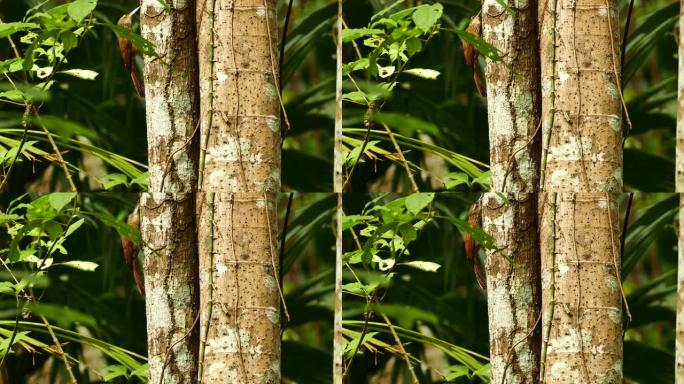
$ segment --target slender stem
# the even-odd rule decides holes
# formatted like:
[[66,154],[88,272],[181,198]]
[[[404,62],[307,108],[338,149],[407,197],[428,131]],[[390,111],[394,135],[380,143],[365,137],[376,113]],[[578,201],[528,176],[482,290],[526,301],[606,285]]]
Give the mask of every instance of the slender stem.
[[411,192],[418,192],[419,190],[414,178],[412,172],[406,159],[403,154],[403,153],[392,132],[386,124],[382,124],[390,139],[405,169],[408,178],[411,185]]
[[210,6],[207,12],[210,20],[210,25],[209,29],[210,37],[208,60],[209,63],[208,84],[207,96],[209,105],[207,115],[206,132],[200,132],[204,134],[204,140],[200,149],[200,161],[198,173],[198,189],[202,189],[203,178],[206,159],[206,153],[209,141],[210,133],[213,122],[214,76],[214,65],[215,15],[215,0],[210,0]]
[[200,341],[200,345],[198,371],[198,383],[202,383],[203,367],[206,344],[208,337],[211,321],[213,302],[213,246],[214,230],[213,226],[214,218],[214,214],[215,192],[209,192],[209,226],[208,259],[208,273],[207,278],[208,282],[207,303],[207,313],[204,326],[204,333]]
[[411,376],[412,380],[412,384],[418,384],[419,382],[414,370],[408,354],[404,348],[402,343],[394,328],[394,327],[388,318],[384,313],[380,312],[383,319],[387,325],[394,339],[397,344],[398,349],[405,361]]
[[540,384],[544,384],[545,367],[548,344],[551,332],[551,328],[553,320],[555,303],[555,268],[556,240],[556,224],[557,202],[557,194],[555,191],[553,194],[552,213],[552,239],[551,262],[551,270],[549,284],[549,292],[551,296],[548,306],[549,306],[546,324],[546,332],[543,339],[541,349],[540,376]]
[[556,64],[556,54],[557,34],[556,30],[557,14],[557,0],[553,0],[552,19],[552,66],[551,73],[552,81],[550,81],[550,86],[549,97],[551,101],[551,107],[549,111],[549,125],[547,129],[545,142],[542,149],[541,161],[542,165],[540,176],[540,190],[543,191],[544,187],[546,168],[549,148],[552,135],[555,116],[555,88],[556,84],[555,80]]
[[48,332],[52,339],[55,344],[55,349],[62,359],[65,365],[66,370],[69,378],[69,384],[77,384],[77,381],[74,375],[68,360],[62,348],[59,340],[53,331],[51,326],[47,320],[43,315],[39,315],[41,319],[45,325]]

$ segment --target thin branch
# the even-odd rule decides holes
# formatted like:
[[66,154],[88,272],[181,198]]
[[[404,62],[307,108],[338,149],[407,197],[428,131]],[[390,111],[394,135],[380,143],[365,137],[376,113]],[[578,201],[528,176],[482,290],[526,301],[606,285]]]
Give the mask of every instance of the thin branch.
[[396,140],[394,135],[387,125],[383,123],[382,125],[387,133],[405,169],[408,178],[411,185],[411,192],[418,192],[419,189],[413,177],[411,170],[407,161],[403,154],[402,150]]
[[416,375],[411,362],[408,356],[409,356],[404,347],[392,324],[388,318],[384,313],[380,312],[380,314],[387,325],[397,345],[399,351],[406,363],[412,379],[412,384],[419,384],[419,381]]
[[66,370],[69,378],[69,384],[77,384],[77,381],[74,375],[70,365],[58,339],[55,334],[51,326],[47,320],[43,315],[39,316],[45,325],[47,330],[55,344],[55,349],[62,359],[65,365]]

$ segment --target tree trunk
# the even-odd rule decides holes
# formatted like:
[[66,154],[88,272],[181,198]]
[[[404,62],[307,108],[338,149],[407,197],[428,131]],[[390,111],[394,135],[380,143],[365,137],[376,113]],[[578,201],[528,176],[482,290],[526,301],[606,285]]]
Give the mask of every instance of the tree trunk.
[[618,198],[622,188],[622,117],[617,0],[577,0],[573,2],[550,0],[539,4],[542,105],[542,153],[540,185],[544,192],[540,197],[540,235],[542,266],[542,324],[541,380],[546,383],[622,383],[622,306],[620,269],[621,263],[618,221]]
[[248,0],[234,1],[208,0],[198,4],[198,16],[201,104],[200,194],[198,198],[198,237],[200,258],[201,314],[200,370],[199,376],[202,383],[280,383],[280,311],[276,197],[280,189],[280,117],[278,87],[277,27],[274,0]]
[[620,44],[616,0],[578,0],[572,1],[548,0],[540,3],[540,37],[543,138],[541,173],[541,189],[552,191],[622,192],[622,121],[619,48]]
[[[491,181],[492,191],[485,194],[481,202],[482,208],[483,229],[494,237],[496,248],[488,251],[486,266],[490,343],[491,383],[537,383],[539,376],[540,327],[538,327],[541,303],[536,201],[539,170],[539,136],[537,132],[540,111],[538,78],[539,70],[537,43],[536,8],[526,1],[506,1],[515,12],[515,16],[506,11],[497,0],[485,0],[482,9],[482,25],[483,39],[501,50],[503,61],[487,60],[486,75],[490,146]],[[499,194],[506,196],[507,204]]]
[[619,271],[620,263],[620,237],[617,194],[597,193],[562,193],[550,192],[542,195],[541,216],[541,235],[543,303],[542,380],[547,383],[622,384],[622,309]]
[[684,196],[680,195],[680,203],[678,215],[679,219],[678,250],[678,271],[676,319],[676,364],[675,373],[676,377],[675,384],[684,384]]
[[198,97],[194,7],[181,0],[168,1],[169,11],[157,0],[143,0],[141,10],[141,34],[155,45],[159,57],[145,57],[145,85],[150,179],[149,192],[142,195],[140,212],[145,258],[145,281],[150,383],[195,383],[198,360],[199,330],[197,326],[198,306],[198,266],[194,214],[197,162],[198,153],[193,135],[198,122]]

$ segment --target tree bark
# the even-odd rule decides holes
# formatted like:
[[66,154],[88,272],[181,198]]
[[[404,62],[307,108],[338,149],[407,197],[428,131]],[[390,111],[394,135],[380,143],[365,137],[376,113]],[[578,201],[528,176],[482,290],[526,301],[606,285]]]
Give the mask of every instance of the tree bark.
[[541,380],[546,383],[622,383],[622,291],[620,273],[621,260],[619,240],[618,198],[622,188],[622,112],[619,51],[620,43],[616,0],[580,0],[570,1],[548,0],[539,4],[542,105],[542,153],[540,187],[544,192],[540,197],[540,237],[542,265],[542,325]]
[[548,0],[540,3],[540,39],[543,139],[541,173],[541,189],[551,191],[622,192],[622,119],[619,52],[620,42],[616,0],[578,0],[572,1]]
[[596,383],[617,384],[622,383],[622,308],[619,270],[620,266],[620,235],[618,211],[618,194],[598,193],[562,193],[550,192],[542,195],[541,218],[541,235],[543,303],[542,380],[546,383]]
[[143,194],[140,205],[141,227],[145,257],[145,281],[150,383],[195,383],[198,360],[199,333],[198,321],[198,267],[194,213],[198,149],[193,136],[198,123],[198,97],[194,3],[181,0],[168,1],[168,10],[157,0],[143,0],[141,7],[141,31],[143,36],[155,45],[158,57],[145,57],[145,83],[149,169],[150,181],[148,193]]
[[208,0],[197,5],[201,104],[201,139],[198,206],[198,235],[200,259],[201,313],[200,371],[199,376],[202,383],[280,383],[280,311],[276,197],[280,189],[280,109],[278,90],[277,26],[274,0]]
[[[540,111],[539,98],[539,68],[537,33],[536,2],[510,0],[506,2],[516,14],[506,11],[497,0],[485,0],[482,9],[482,38],[500,50],[503,61],[487,60],[486,73],[490,147],[491,181],[491,192],[485,193],[481,201],[483,229],[495,238],[495,249],[488,250],[486,264],[490,343],[491,383],[538,383],[539,374],[540,330],[538,326],[541,306],[540,279],[540,266],[536,207],[540,149],[538,132]],[[507,203],[500,197],[505,195]]]
[[676,320],[676,355],[675,380],[676,384],[684,384],[684,196],[680,195],[680,203],[678,215],[679,221],[678,248],[678,270]]

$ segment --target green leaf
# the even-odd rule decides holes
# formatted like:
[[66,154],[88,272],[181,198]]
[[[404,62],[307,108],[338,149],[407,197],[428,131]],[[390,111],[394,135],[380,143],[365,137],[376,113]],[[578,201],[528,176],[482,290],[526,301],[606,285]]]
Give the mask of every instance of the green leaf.
[[71,224],[67,229],[64,235],[66,237],[67,237],[73,233],[75,231],[84,223],[85,219],[82,218],[77,221]]
[[431,272],[435,272],[442,266],[439,264],[434,262],[422,261],[412,261],[404,263],[400,263],[400,265],[404,265],[419,269],[424,271]]
[[59,192],[55,193],[51,193],[48,198],[49,205],[56,210],[59,211],[72,201],[75,198],[76,194],[75,192]]
[[126,175],[119,173],[109,173],[103,177],[103,189],[108,190],[120,185],[128,186],[128,178]]
[[412,16],[412,18],[417,27],[423,31],[423,32],[427,32],[431,30],[435,23],[439,20],[442,15],[443,6],[439,3],[429,5],[425,4],[418,7],[416,9]]
[[448,372],[446,376],[446,381],[451,381],[461,377],[468,377],[469,375],[470,370],[466,366],[460,365],[456,365],[458,366],[452,366],[448,367]]
[[79,23],[85,19],[88,15],[92,13],[95,8],[97,4],[97,0],[76,0],[69,4],[67,11],[70,17]]
[[436,79],[440,74],[440,72],[435,70],[423,68],[414,68],[406,70],[402,72],[409,74],[426,79]]
[[68,69],[70,70],[66,70],[59,72],[61,73],[87,80],[94,80],[98,75],[98,73],[94,71],[90,70],[80,69]]
[[431,203],[434,198],[434,193],[416,193],[406,196],[405,205],[409,212],[413,213],[414,215],[419,213],[426,207]]
[[451,189],[462,184],[470,185],[468,175],[462,172],[453,172],[445,175],[446,185],[446,189]]
[[342,37],[343,43],[346,43],[357,39],[363,37],[375,35],[383,33],[383,30],[379,29],[365,28],[356,28],[354,29],[344,29],[342,33]]
[[367,100],[370,99],[368,95],[361,91],[354,91],[352,92],[346,93],[342,95],[343,100],[346,100],[361,104],[367,104]]
[[119,365],[112,365],[105,367],[103,379],[107,382],[111,381],[114,379],[121,377],[128,378],[128,370],[125,366]]
[[10,35],[19,31],[34,29],[39,27],[39,25],[34,23],[13,22],[9,23],[0,23],[0,38],[4,38]]
[[99,265],[97,263],[85,261],[80,261],[74,260],[56,264],[54,265],[62,265],[66,266],[85,271],[93,271],[98,268]]

